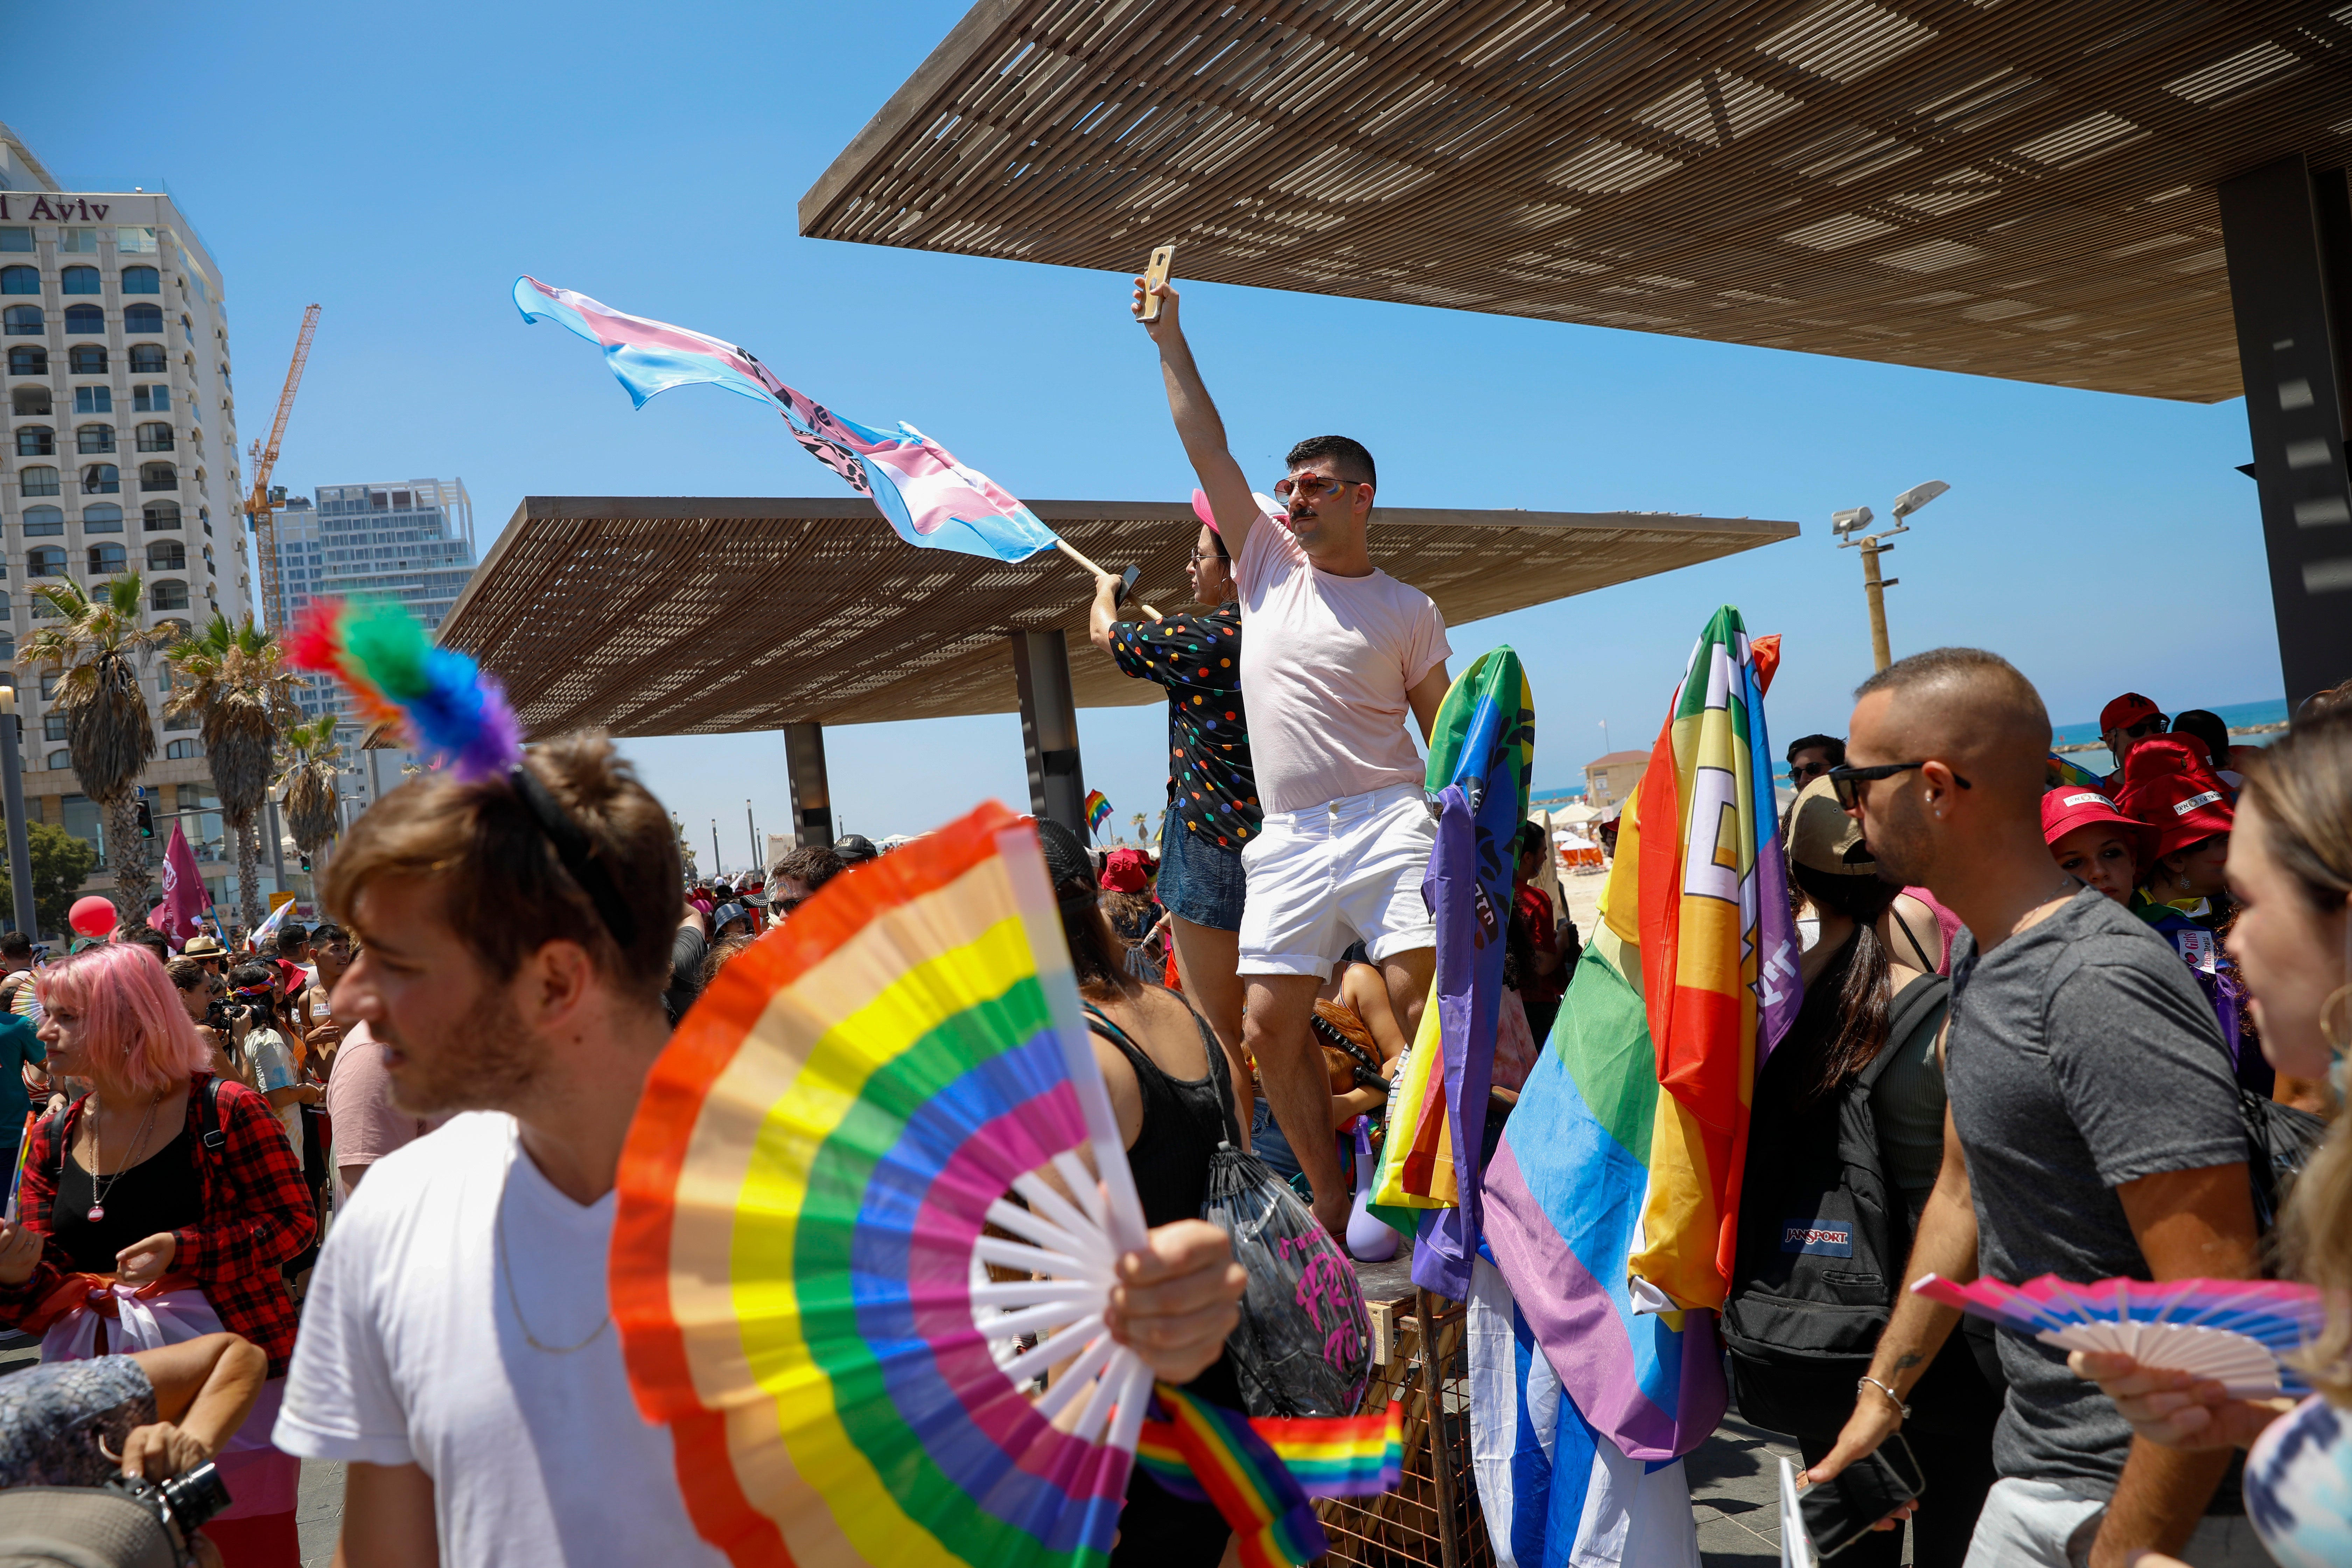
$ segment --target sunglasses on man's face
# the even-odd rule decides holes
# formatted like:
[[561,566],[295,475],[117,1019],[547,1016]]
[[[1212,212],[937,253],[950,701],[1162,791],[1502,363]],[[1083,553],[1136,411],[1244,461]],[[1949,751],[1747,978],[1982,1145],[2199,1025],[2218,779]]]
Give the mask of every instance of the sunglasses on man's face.
[[[1849,811],[1858,809],[1862,800],[1862,785],[1869,782],[1893,776],[1926,766],[1926,760],[1913,762],[1858,767],[1845,766],[1829,769],[1826,775],[1832,782],[1840,805]],[[1954,783],[1963,789],[1972,788],[1971,782],[1955,773]]]
[[1352,487],[1351,482],[1318,474],[1308,473],[1277,480],[1274,487],[1275,495],[1286,501],[1297,500],[1310,504]]
[[2139,739],[2164,732],[2167,721],[2165,715],[2153,714],[2120,730],[2120,734],[2128,739]]

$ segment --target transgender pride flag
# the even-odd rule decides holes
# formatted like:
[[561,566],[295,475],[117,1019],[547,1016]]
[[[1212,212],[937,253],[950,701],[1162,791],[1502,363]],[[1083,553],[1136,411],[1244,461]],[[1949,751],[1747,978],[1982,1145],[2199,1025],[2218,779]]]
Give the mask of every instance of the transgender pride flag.
[[583,294],[552,287],[526,275],[515,283],[512,297],[527,322],[551,320],[603,347],[608,365],[637,405],[675,386],[705,383],[781,407],[789,427],[801,445],[854,489],[871,499],[907,543],[1013,562],[1059,544],[1058,539],[1028,508],[982,474],[964,467],[937,443],[902,422],[893,434],[843,418],[786,384],[743,348],[694,331],[617,311]]

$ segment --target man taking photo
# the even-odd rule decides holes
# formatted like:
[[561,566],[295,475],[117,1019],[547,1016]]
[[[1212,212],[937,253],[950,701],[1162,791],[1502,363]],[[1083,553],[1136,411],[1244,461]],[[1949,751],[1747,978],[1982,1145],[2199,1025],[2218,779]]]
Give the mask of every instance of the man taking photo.
[[[1178,292],[1158,284],[1156,318],[1142,323],[1158,348],[1173,420],[1232,558],[1243,629],[1240,670],[1263,825],[1242,856],[1246,884],[1237,967],[1247,986],[1244,1036],[1272,1111],[1312,1184],[1316,1214],[1335,1235],[1344,1235],[1351,1194],[1331,1133],[1329,1082],[1308,1026],[1318,991],[1349,944],[1360,940],[1382,973],[1406,1038],[1413,1037],[1433,972],[1434,928],[1421,889],[1436,832],[1424,802],[1425,766],[1404,726],[1409,715],[1427,740],[1448,687],[1444,619],[1428,597],[1375,567],[1366,542],[1378,479],[1371,453],[1346,436],[1314,437],[1290,448],[1286,476],[1274,486],[1285,512],[1263,513],[1237,461],[1180,325]],[[1141,321],[1147,291],[1137,278],[1132,310]]]

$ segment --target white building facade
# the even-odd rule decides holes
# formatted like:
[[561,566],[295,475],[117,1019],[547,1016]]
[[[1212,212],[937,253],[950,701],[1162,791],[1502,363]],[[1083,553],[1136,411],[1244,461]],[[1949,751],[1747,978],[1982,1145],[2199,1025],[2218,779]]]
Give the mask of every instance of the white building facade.
[[[94,595],[122,574],[141,574],[143,623],[197,627],[216,610],[236,621],[251,602],[242,524],[230,343],[221,273],[168,194],[68,192],[3,124],[0,128],[0,413],[6,420],[0,474],[0,666],[14,666],[16,647],[52,613],[31,591],[46,579],[70,578]],[[158,659],[145,680],[163,745],[142,781],[158,817],[150,865],[159,862],[169,814],[177,812],[217,894],[223,872],[223,829],[193,721],[163,719],[167,679]],[[28,670],[16,673],[26,731],[25,794],[42,817],[105,849],[101,822],[68,765],[61,716],[49,704],[54,679]],[[93,889],[113,885],[102,863]]]

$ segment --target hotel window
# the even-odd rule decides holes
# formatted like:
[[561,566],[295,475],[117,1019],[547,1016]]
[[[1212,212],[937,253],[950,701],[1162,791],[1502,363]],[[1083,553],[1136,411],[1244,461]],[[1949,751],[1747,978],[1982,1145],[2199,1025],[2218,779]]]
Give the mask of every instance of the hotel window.
[[[47,768],[54,771],[68,770],[70,766],[70,752],[65,750],[59,750],[49,752],[45,763]],[[85,836],[78,835],[84,837],[95,845],[95,840]]]
[[91,227],[64,227],[59,229],[59,248],[61,252],[94,255],[98,253],[100,230]]
[[129,350],[129,368],[135,374],[164,374],[169,370],[166,352],[161,344],[132,344]]
[[151,604],[153,610],[162,611],[189,608],[187,584],[173,578],[155,582],[152,588]]
[[142,465],[140,470],[142,490],[173,489],[177,488],[179,481],[173,464],[162,462],[153,462]]
[[88,570],[91,576],[109,576],[121,574],[126,568],[126,553],[123,546],[118,543],[103,543],[88,547],[87,554]]
[[139,384],[132,387],[134,412],[168,412],[170,405],[168,384]]
[[79,426],[76,432],[78,453],[84,454],[111,453],[116,449],[114,426],[101,424]]
[[94,267],[76,266],[63,268],[60,274],[61,291],[68,295],[100,295],[102,290],[100,272]]
[[18,346],[8,350],[8,371],[11,375],[47,375],[48,372],[48,361],[46,350],[38,347]]
[[81,517],[84,533],[119,533],[122,531],[123,514],[121,506],[109,502],[86,504]]
[[163,314],[159,307],[147,304],[132,304],[124,309],[122,321],[123,329],[126,333],[161,332],[163,329]]
[[120,474],[117,466],[109,464],[93,464],[86,467],[82,472],[82,489],[85,495],[120,493]]
[[54,742],[65,741],[69,738],[66,727],[67,717],[63,712],[50,711],[44,716],[44,730],[45,739]]
[[26,508],[22,515],[22,532],[28,537],[58,536],[65,531],[64,513],[59,507],[44,505]]
[[69,334],[85,335],[102,335],[105,330],[104,317],[100,308],[93,305],[79,304],[68,307],[64,313],[65,331]]
[[60,494],[59,470],[47,465],[24,468],[20,472],[20,494],[24,496],[53,496]]
[[45,329],[43,313],[37,306],[22,305],[9,307],[0,314],[0,319],[5,319],[5,335],[39,335]]
[[29,253],[34,250],[33,231],[28,227],[6,226],[0,228],[0,252],[21,252]]
[[147,503],[142,509],[145,531],[178,530],[182,525],[182,516],[177,501],[158,501]]
[[[159,250],[156,229],[147,226],[122,226],[115,230],[118,254],[142,253],[153,254]],[[132,271],[153,273],[152,268],[125,268],[125,291],[132,291],[128,281]]]
[[110,388],[103,385],[76,387],[76,414],[112,413]]
[[186,565],[185,545],[177,541],[161,541],[150,542],[146,549],[146,569],[152,572],[184,570]]
[[0,269],[0,294],[37,295],[41,292],[40,274],[36,268],[28,266],[13,266]]
[[160,278],[156,268],[143,266],[132,266],[122,268],[121,287],[124,294],[160,294]]
[[68,372],[73,374],[102,374],[108,372],[108,353],[103,344],[74,344],[68,348]]
[[16,431],[16,448],[19,457],[49,456],[55,453],[54,431],[45,426],[22,426]]
[[63,548],[50,546],[36,547],[26,552],[27,575],[35,578],[65,575],[66,556]]
[[200,742],[194,740],[181,739],[168,742],[165,750],[166,760],[182,760],[198,758],[203,755]]
[[174,434],[172,425],[162,423],[147,423],[138,426],[136,434],[137,450],[143,452],[167,452],[174,449]]

